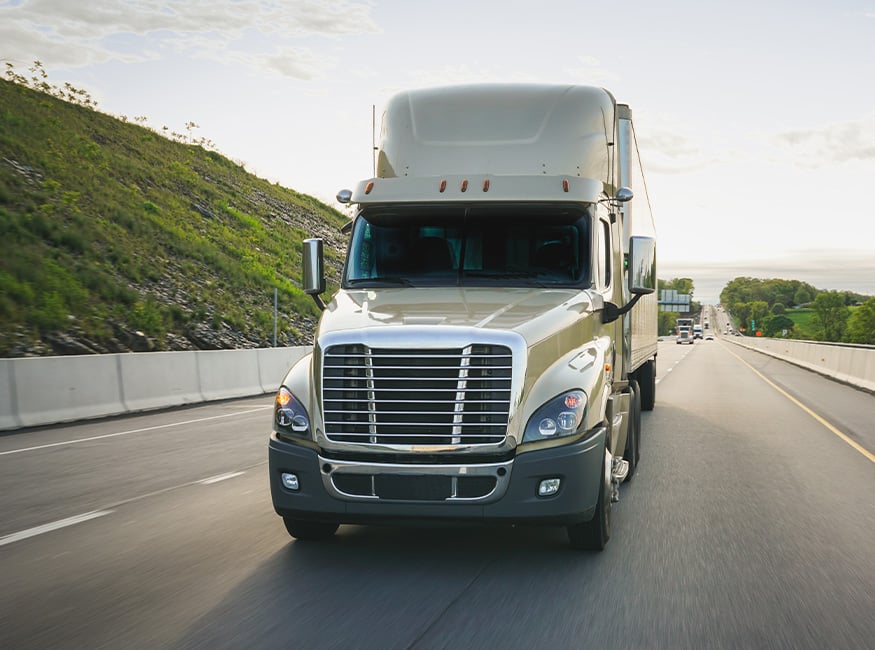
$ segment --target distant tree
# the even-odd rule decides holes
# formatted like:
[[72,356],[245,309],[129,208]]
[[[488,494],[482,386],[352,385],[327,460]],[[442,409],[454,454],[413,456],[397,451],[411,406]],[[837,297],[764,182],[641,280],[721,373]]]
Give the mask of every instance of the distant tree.
[[673,334],[676,322],[677,313],[665,312],[660,311],[658,315],[658,334],[661,336],[667,336]]
[[728,283],[721,292],[720,297],[721,303],[730,306],[737,303],[745,303],[751,301],[751,283],[756,281],[752,278],[742,277],[737,277]]
[[845,294],[834,291],[818,293],[812,304],[815,313],[814,318],[819,340],[828,341],[841,341],[847,326],[850,311],[845,302]]
[[777,302],[772,305],[771,312],[774,315],[780,315],[785,313],[786,309],[784,304],[780,302]]
[[857,307],[849,317],[847,327],[847,342],[867,344],[875,344],[875,298],[870,298]]
[[676,278],[669,282],[672,286],[668,288],[676,289],[679,294],[686,294],[692,296],[694,293],[694,281],[690,278]]
[[851,306],[861,304],[869,297],[853,292],[849,291],[845,291],[841,293],[843,293],[845,300],[845,305]]
[[794,294],[793,303],[796,305],[802,305],[811,302],[812,296],[810,292],[804,287],[800,287]]
[[779,302],[785,305],[791,305],[800,304],[796,296],[801,288],[808,293],[798,294],[807,302],[811,300],[811,295],[816,295],[817,291],[812,286],[797,280],[771,279],[762,279],[746,277],[737,277],[728,283],[720,295],[722,304],[744,303],[759,301],[764,301],[771,306]]
[[737,321],[736,326],[746,329],[749,321],[750,313],[750,307],[751,303],[747,302],[739,302],[731,305],[730,310],[732,315]]
[[794,321],[784,315],[773,315],[773,316],[766,318],[762,329],[764,336],[771,337],[780,336],[784,330],[791,332],[793,331],[795,325]]
[[760,300],[750,303],[750,310],[749,317],[751,330],[756,330],[762,328],[769,313],[769,304],[765,301]]

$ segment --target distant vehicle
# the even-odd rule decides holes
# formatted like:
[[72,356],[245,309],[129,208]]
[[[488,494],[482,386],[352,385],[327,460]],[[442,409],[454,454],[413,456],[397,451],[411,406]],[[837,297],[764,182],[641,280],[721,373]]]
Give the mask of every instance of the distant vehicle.
[[702,332],[703,334],[702,326],[697,324],[693,326],[693,334],[694,338],[702,338]]
[[690,318],[676,318],[676,330],[679,335],[682,329],[686,329],[692,331],[694,319]]
[[676,342],[678,344],[694,344],[694,338],[689,329],[683,329],[679,331]]
[[705,335],[704,339],[707,340],[714,340],[714,335],[710,333],[709,333]]

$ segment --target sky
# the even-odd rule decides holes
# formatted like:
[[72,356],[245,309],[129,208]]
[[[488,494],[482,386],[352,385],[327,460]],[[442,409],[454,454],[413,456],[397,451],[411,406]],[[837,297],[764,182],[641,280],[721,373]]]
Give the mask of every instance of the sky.
[[0,59],[22,74],[38,59],[56,86],[68,82],[89,92],[101,111],[126,118],[145,117],[147,126],[182,133],[194,121],[193,135],[213,141],[217,150],[259,176],[341,208],[335,193],[373,175],[373,112],[379,117],[389,97],[401,90],[461,83],[538,82],[602,86],[631,106],[649,194],[657,225],[659,278],[692,277],[697,301],[713,305],[727,282],[738,276],[805,280],[819,289],[849,290],[875,296],[875,0],[628,0],[621,2],[578,0],[101,0],[0,0]]

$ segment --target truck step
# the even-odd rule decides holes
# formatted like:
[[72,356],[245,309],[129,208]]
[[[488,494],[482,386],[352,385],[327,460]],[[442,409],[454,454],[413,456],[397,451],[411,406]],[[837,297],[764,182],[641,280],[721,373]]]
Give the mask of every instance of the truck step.
[[611,499],[612,503],[615,503],[619,501],[619,484],[623,482],[627,476],[629,471],[629,463],[627,460],[616,457],[612,461],[611,484],[612,482]]

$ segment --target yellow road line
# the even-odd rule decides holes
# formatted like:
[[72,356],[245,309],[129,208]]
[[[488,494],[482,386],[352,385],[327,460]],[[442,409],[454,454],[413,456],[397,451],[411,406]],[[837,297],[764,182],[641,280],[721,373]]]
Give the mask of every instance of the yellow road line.
[[728,351],[769,385],[825,427],[830,431],[865,457],[871,462],[875,463],[875,455],[843,433],[836,427],[795,398],[770,380],[734,352],[727,349]]

